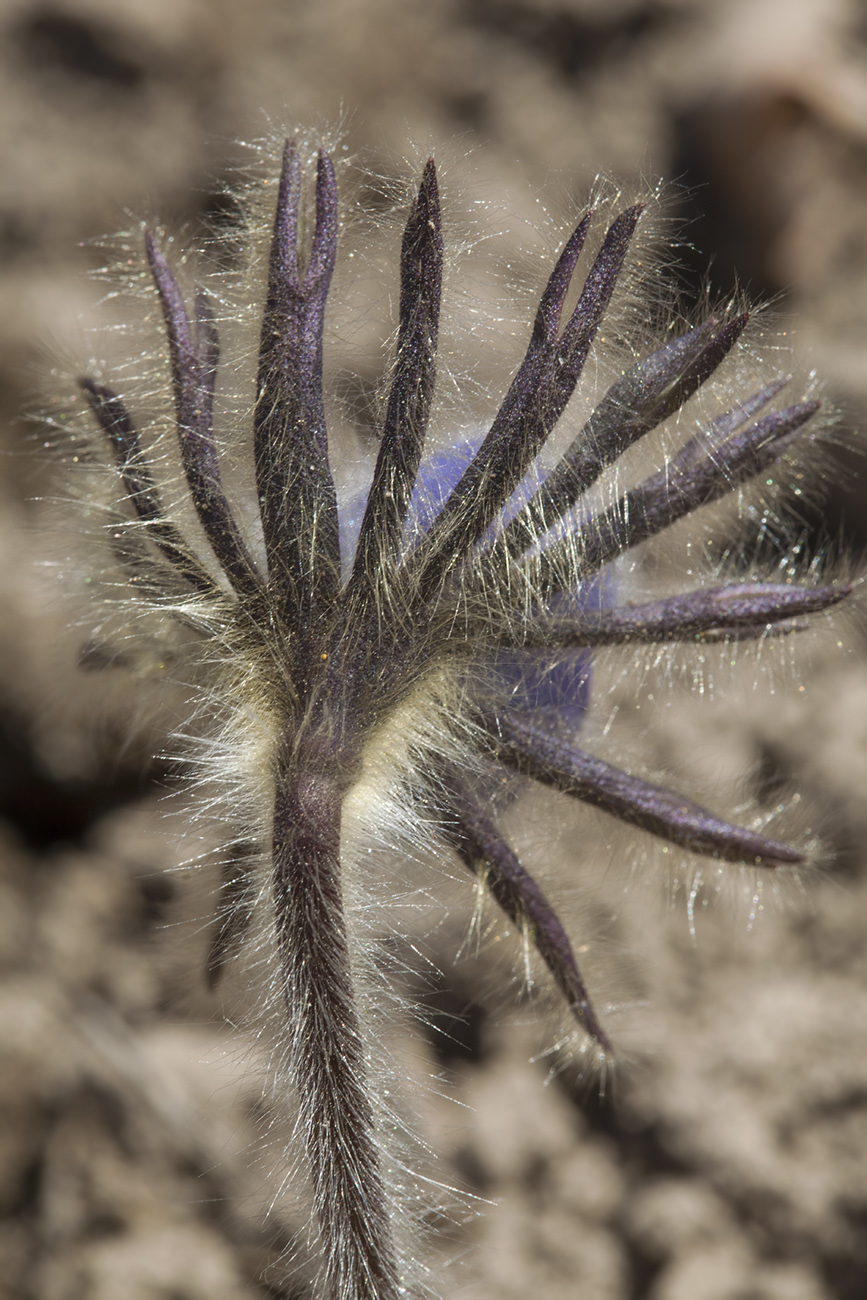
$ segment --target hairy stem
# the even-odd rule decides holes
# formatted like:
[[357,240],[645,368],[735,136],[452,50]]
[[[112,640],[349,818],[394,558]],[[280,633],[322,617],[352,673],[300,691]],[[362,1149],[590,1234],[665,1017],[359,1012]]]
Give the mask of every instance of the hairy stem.
[[300,1126],[312,1176],[315,1209],[322,1240],[329,1293],[337,1300],[397,1300],[399,1285],[385,1190],[374,1132],[374,1116],[366,1085],[366,1068],[352,981],[341,890],[339,849],[342,800],[346,786],[325,763],[299,768],[294,764],[284,766],[278,776],[274,813],[273,866],[276,924],[283,989],[291,1028],[289,1065],[300,1108]]

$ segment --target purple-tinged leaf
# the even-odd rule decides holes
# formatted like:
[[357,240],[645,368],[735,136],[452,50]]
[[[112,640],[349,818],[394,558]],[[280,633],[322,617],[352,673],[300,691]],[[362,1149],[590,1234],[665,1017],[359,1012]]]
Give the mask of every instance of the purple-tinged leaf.
[[395,559],[400,549],[402,531],[419,468],[435,383],[435,364],[441,296],[443,252],[439,200],[435,166],[432,158],[425,167],[420,187],[405,229],[401,258],[401,288],[395,373],[391,379],[382,440],[360,533],[350,591],[382,587],[382,567]]
[[557,333],[568,288],[589,229],[589,213],[566,243],[541,299],[528,349],[490,430],[475,457],[431,527],[428,537],[411,559],[410,569],[421,572],[420,585],[427,597],[435,591],[447,571],[462,560],[507,503],[559,419],[575,387],[618,278],[631,239],[644,205],[639,204],[620,215],[610,228],[573,313],[560,338]]
[[609,389],[559,463],[524,508],[503,531],[499,540],[512,555],[519,555],[550,529],[629,447],[683,406],[726,356],[742,333],[748,318],[745,313],[720,327],[713,319],[674,340],[635,364]]
[[254,437],[256,475],[270,582],[283,620],[293,628],[297,685],[305,681],[320,619],[332,608],[339,589],[340,565],[339,534],[336,493],[329,465],[322,388],[322,361],[324,314],[336,253],[338,221],[336,184],[331,159],[320,153],[317,172],[315,225],[309,261],[301,273],[298,246],[301,168],[293,142],[285,145],[278,195],[261,337]]
[[754,866],[773,867],[804,862],[804,854],[786,845],[721,820],[696,803],[668,789],[633,776],[537,728],[505,711],[490,723],[491,743],[498,760],[520,773],[607,812],[662,839],[699,854]]
[[205,295],[198,292],[196,299],[195,335],[192,329],[179,285],[166,259],[157,247],[151,232],[145,231],[145,242],[148,261],[160,300],[166,324],[178,432],[182,461],[192,500],[206,536],[223,570],[240,596],[252,596],[259,590],[261,580],[254,561],[241,535],[222,486],[219,461],[213,436],[213,404],[219,344],[215,322]]
[[120,474],[136,514],[147,527],[147,532],[164,556],[184,579],[200,592],[212,596],[218,593],[218,587],[207,570],[197,559],[176,527],[167,520],[160,495],[141,447],[139,438],[125,405],[112,389],[85,376],[79,382],[92,411],[112,446]]
[[525,644],[552,647],[589,647],[635,642],[661,642],[700,639],[706,636],[736,638],[742,633],[760,632],[771,626],[830,608],[852,593],[852,586],[805,587],[756,583],[743,583],[712,589],[699,590],[652,602],[605,609],[569,623],[555,623],[546,628],[540,626]]
[[468,867],[481,878],[499,906],[515,925],[524,927],[577,1021],[605,1052],[613,1053],[612,1045],[597,1017],[579,969],[571,943],[556,913],[545,895],[459,777],[455,775],[445,782],[453,809],[458,821],[457,826],[449,826],[445,835]]
[[[589,577],[611,559],[657,534],[700,507],[716,501],[765,470],[783,455],[800,428],[819,410],[820,403],[814,400],[771,413],[746,430],[731,437],[700,459],[697,451],[704,441],[692,438],[670,464],[624,495],[608,511],[588,522],[582,531],[580,565],[582,578]],[[539,557],[540,577],[556,589],[559,585],[558,570],[563,560],[563,549],[572,543],[558,540]]]

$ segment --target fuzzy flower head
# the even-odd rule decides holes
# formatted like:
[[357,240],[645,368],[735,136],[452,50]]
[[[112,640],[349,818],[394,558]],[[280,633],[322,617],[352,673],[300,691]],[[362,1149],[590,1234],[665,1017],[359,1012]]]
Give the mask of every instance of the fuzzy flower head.
[[[217,281],[198,287],[149,230],[142,240],[153,305],[162,317],[172,408],[152,416],[141,396],[106,377],[81,379],[92,428],[75,436],[111,469],[115,500],[106,523],[113,624],[175,626],[177,652],[194,662],[219,719],[229,769],[221,772],[244,845],[228,877],[210,955],[210,980],[251,932],[267,947],[283,1033],[280,1062],[297,1100],[326,1292],[343,1300],[390,1300],[406,1290],[406,1267],[391,1182],[396,1163],[385,1110],[371,1083],[371,1022],[347,876],[365,870],[357,848],[386,830],[358,820],[390,817],[406,836],[414,821],[473,873],[536,950],[587,1042],[602,1056],[614,1051],[557,910],[499,828],[498,791],[522,779],[554,789],[696,855],[773,870],[802,862],[802,850],[730,823],[676,792],[612,765],[579,744],[598,648],[742,640],[795,630],[848,595],[842,584],[744,578],[643,593],[625,579],[633,553],[702,509],[762,479],[766,489],[800,473],[797,449],[820,405],[791,393],[789,376],[776,375],[726,402],[714,395],[715,378],[741,346],[748,314],[726,310],[691,328],[667,327],[658,345],[623,364],[603,391],[595,392],[608,311],[627,277],[645,205],[581,218],[547,276],[509,384],[486,427],[449,446],[425,447],[436,402],[444,249],[437,170],[427,162],[406,216],[400,256],[397,329],[369,486],[339,501],[323,395],[323,340],[341,229],[334,165],[324,150],[314,163],[288,140],[270,218],[270,241],[256,298],[259,323],[254,350],[243,336],[222,383],[221,337],[235,337]],[[229,391],[243,365],[251,366],[247,402]],[[661,451],[635,456],[659,430]],[[250,230],[250,269],[256,275],[256,228]]]

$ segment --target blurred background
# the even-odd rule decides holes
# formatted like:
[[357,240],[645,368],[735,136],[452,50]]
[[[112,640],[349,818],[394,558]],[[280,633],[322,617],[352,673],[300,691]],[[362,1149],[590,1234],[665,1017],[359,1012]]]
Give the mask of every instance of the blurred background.
[[[600,172],[633,191],[642,179],[672,181],[668,211],[683,223],[680,279],[686,300],[744,289],[779,306],[846,429],[864,428],[867,409],[867,10],[856,0],[209,0],[0,0],[0,970],[0,1298],[11,1300],[231,1300],[305,1295],[303,1268],[287,1291],[268,1269],[303,1229],[304,1215],[276,1196],[264,1128],[280,1122],[262,1100],[262,1060],[226,1026],[226,1005],[201,977],[210,903],[208,877],[180,867],[208,845],[203,831],[189,841],[182,799],[156,809],[169,769],[147,756],[166,742],[172,705],[130,735],[123,722],[136,711],[136,679],[93,685],[71,674],[79,639],[52,590],[44,507],[34,500],[50,491],[25,420],[44,357],[76,355],[77,324],[99,295],[86,274],[102,257],[88,242],[145,212],[176,228],[220,215],[219,187],[238,158],[234,140],[261,135],[266,124],[344,121],[346,142],[380,175],[402,174],[405,154],[444,142],[479,151],[480,178],[506,205],[547,184],[578,208]],[[512,1015],[483,996],[499,957],[456,958],[466,918],[439,927],[443,979],[425,992],[433,1027],[404,1047],[416,1070],[438,1073],[441,1093],[426,1103],[426,1136],[440,1155],[439,1177],[492,1203],[459,1226],[432,1217],[432,1252],[443,1295],[489,1300],[860,1300],[867,1292],[867,872],[867,666],[863,636],[853,621],[841,651],[817,648],[796,685],[788,676],[770,700],[745,692],[666,711],[642,737],[649,767],[677,774],[710,749],[708,772],[751,772],[747,796],[769,803],[792,781],[820,818],[833,859],[808,887],[769,909],[709,905],[693,944],[684,897],[666,895],[661,877],[621,903],[616,929],[598,901],[603,967],[637,969],[611,999],[638,989],[649,1027],[605,1096],[565,1074],[548,1084],[532,1014]],[[825,503],[806,523],[860,551],[867,541],[863,463],[841,437]],[[594,822],[585,844],[610,858],[608,829]]]

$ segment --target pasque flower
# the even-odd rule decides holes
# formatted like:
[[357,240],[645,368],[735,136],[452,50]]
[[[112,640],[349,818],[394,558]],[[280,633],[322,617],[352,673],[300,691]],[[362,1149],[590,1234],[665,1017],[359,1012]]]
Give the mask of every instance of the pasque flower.
[[[443,846],[479,877],[504,913],[527,934],[585,1036],[606,1054],[613,1050],[555,908],[502,834],[491,792],[510,773],[579,799],[693,854],[773,869],[803,861],[800,850],[725,821],[682,795],[613,766],[575,743],[592,684],[592,653],[596,647],[748,639],[797,628],[847,595],[846,585],[722,580],[660,598],[625,600],[613,571],[626,554],[759,476],[785,477],[796,441],[819,407],[815,399],[783,404],[784,376],[716,411],[646,476],[605,498],[593,490],[641,438],[677,417],[739,344],[748,315],[728,311],[677,334],[622,369],[557,458],[540,458],[579,385],[627,262],[644,205],[629,206],[612,220],[593,259],[582,253],[595,219],[587,213],[567,241],[544,287],[522,359],[486,433],[460,452],[424,453],[435,394],[444,247],[434,161],[425,166],[402,236],[397,337],[370,488],[350,527],[331,472],[323,393],[323,326],[340,230],[335,172],[327,152],[319,153],[313,201],[298,149],[285,145],[261,314],[255,399],[233,460],[251,439],[256,499],[230,487],[214,416],[220,354],[215,302],[206,290],[184,295],[170,259],[148,231],[145,255],[165,324],[176,437],[186,488],[176,493],[121,387],[89,377],[80,383],[122,489],[106,530],[122,574],[114,594],[184,627],[185,652],[199,659],[231,740],[255,710],[266,741],[256,752],[241,829],[251,849],[232,864],[210,956],[211,980],[251,927],[268,936],[285,1028],[284,1062],[297,1098],[327,1292],[341,1300],[393,1300],[407,1285],[392,1226],[389,1155],[370,1075],[365,1017],[356,997],[359,963],[346,913],[343,871],[360,787],[378,789],[379,809],[398,806],[436,829]],[[233,761],[254,761],[238,740]]]

